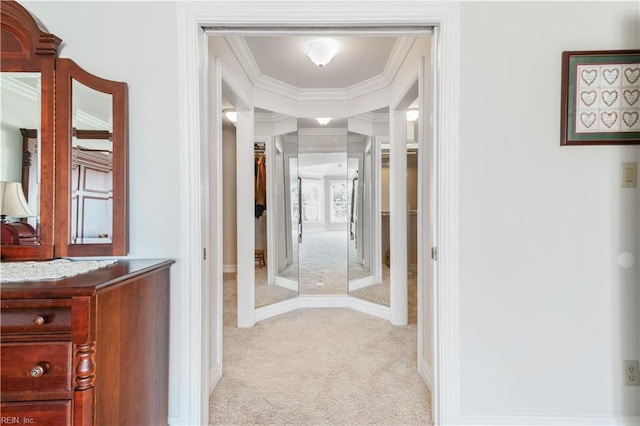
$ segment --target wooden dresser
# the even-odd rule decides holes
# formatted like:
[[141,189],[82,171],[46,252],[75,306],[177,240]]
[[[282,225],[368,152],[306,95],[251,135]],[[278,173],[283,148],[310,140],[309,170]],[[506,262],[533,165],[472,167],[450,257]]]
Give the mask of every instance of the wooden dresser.
[[169,270],[173,260],[119,260],[113,265],[73,277],[52,281],[29,281],[0,284],[1,311],[0,326],[0,419],[3,424],[63,425],[166,425],[168,412],[169,304],[170,282]]

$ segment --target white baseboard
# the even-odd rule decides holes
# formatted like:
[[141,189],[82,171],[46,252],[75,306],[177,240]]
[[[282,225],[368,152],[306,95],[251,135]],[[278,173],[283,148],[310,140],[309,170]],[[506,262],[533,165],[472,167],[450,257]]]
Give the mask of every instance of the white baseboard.
[[348,289],[349,293],[354,292],[352,291],[358,290],[365,287],[376,284],[376,282],[374,278],[374,276],[369,276],[367,277],[355,280],[350,280],[348,285]]
[[304,295],[298,297],[299,303],[299,308],[331,308],[348,307],[348,300],[349,296],[345,295]]
[[348,307],[357,311],[365,313],[388,321],[390,320],[390,309],[389,307],[377,304],[361,299],[349,296],[348,297]]
[[421,377],[431,392],[433,389],[433,374],[432,367],[424,360],[420,360],[418,368]]
[[237,273],[237,265],[235,264],[227,264],[223,265],[223,273]]
[[348,308],[374,316],[388,321],[390,317],[390,311],[389,307],[377,304],[364,300],[353,297],[346,295],[305,295],[261,307],[255,309],[255,321],[257,322],[298,309],[307,308]]
[[219,365],[218,365],[210,371],[209,376],[209,395],[211,394],[217,385],[221,378],[221,370]]
[[298,283],[295,281],[284,278],[275,275],[274,284],[284,288],[288,289],[297,293],[298,291]]
[[508,416],[496,415],[476,415],[478,416],[461,415],[459,423],[465,425],[507,425],[532,426],[536,425],[555,426],[594,426],[598,425],[605,426],[640,426],[640,417],[627,416],[625,417],[589,416],[580,417],[558,416],[522,415],[512,415]]
[[287,300],[260,307],[255,309],[255,322],[261,321],[279,315],[290,312],[299,308],[298,298],[293,298]]

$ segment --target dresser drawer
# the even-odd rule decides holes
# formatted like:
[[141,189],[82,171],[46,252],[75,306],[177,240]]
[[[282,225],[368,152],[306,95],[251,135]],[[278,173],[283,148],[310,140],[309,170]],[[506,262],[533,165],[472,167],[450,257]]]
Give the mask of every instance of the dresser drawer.
[[71,391],[71,342],[45,342],[39,343],[29,342],[27,343],[4,343],[0,345],[0,393],[2,401],[15,400],[31,400],[46,396],[41,394],[54,395],[64,395]]
[[67,299],[45,299],[37,300],[2,300],[0,314],[0,331],[2,334],[37,333],[62,333],[71,331],[71,300]]
[[5,424],[19,424],[24,425],[29,424],[41,426],[62,426],[69,425],[71,420],[71,400],[65,401],[46,401],[34,403],[32,402],[22,402],[0,403],[0,423]]

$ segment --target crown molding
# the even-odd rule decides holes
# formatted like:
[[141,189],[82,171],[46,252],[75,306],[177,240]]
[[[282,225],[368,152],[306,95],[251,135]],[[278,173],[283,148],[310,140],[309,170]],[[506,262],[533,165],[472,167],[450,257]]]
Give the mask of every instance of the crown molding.
[[336,100],[345,101],[389,86],[396,75],[409,51],[415,42],[417,36],[410,36],[398,37],[382,73],[373,77],[344,88],[306,89],[295,86],[262,74],[243,36],[231,35],[224,37],[252,83],[256,87],[298,101],[325,101]]
[[343,127],[338,128],[334,127],[335,128],[302,128],[298,129],[298,135],[301,136],[347,136],[347,129]]
[[275,112],[268,112],[264,113],[254,113],[254,121],[257,122],[271,123],[275,123],[293,118],[295,118],[288,115]]
[[18,78],[10,77],[4,77],[2,80],[2,88],[7,90],[31,101],[37,101],[39,98],[39,89],[30,85],[25,83]]
[[[76,127],[89,130],[93,129],[100,130],[111,129],[111,124],[81,110],[77,109],[74,114],[74,118],[76,122]],[[86,126],[80,126],[81,123]]]

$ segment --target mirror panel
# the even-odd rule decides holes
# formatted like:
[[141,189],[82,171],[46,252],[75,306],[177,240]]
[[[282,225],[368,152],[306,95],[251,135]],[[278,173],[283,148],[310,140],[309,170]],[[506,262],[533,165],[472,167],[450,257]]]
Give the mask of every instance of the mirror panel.
[[[256,254],[255,299],[256,308],[296,297],[298,293],[297,223],[297,200],[295,196],[297,189],[297,134],[295,130],[287,133],[263,138],[264,140],[254,144],[256,206],[255,239]],[[263,122],[273,114],[265,111],[255,114]],[[284,120],[281,115],[277,115],[280,121],[289,121],[294,130],[295,128],[295,119]]]
[[68,59],[58,59],[56,89],[57,109],[67,113],[57,120],[57,157],[56,191],[57,203],[56,252],[62,256],[121,256],[127,253],[126,147],[127,143],[126,102],[127,87],[125,83],[109,81],[90,74]]
[[[19,211],[10,207],[15,204],[15,199],[7,198],[10,194],[6,193],[0,214],[4,216],[4,221],[22,226],[18,242],[13,238],[14,234],[3,232],[2,244],[37,244],[39,229],[38,222],[40,207],[40,144],[39,139],[41,124],[41,101],[40,97],[41,77],[40,73],[23,72],[19,73],[4,72],[0,74],[1,104],[0,127],[0,182],[17,182],[22,194],[18,197],[24,197],[27,207]],[[27,240],[24,230],[33,236]]]
[[54,78],[55,62],[61,39],[40,29],[35,19],[18,2],[3,2],[0,11],[0,81],[2,102],[0,107],[1,127],[0,141],[1,181],[0,211],[7,223],[2,223],[2,246],[0,253],[3,260],[26,260],[49,259],[54,255],[53,235],[54,177]]
[[356,177],[352,198],[353,221],[350,234],[349,267],[349,295],[385,306],[390,306],[389,267],[387,260],[389,240],[388,204],[389,198],[388,187],[388,163],[383,155],[383,141],[387,141],[388,125],[388,109],[369,112],[366,116],[349,117],[349,148],[350,176]]
[[326,125],[320,126],[314,117],[298,119],[298,158],[299,198],[299,220],[300,224],[298,241],[299,259],[299,287],[301,295],[347,294],[348,276],[349,206],[350,182],[348,178],[347,131],[347,119],[334,118]]
[[111,126],[113,106],[112,95],[100,92],[84,85],[72,78],[72,117],[71,192],[71,221],[68,242],[72,244],[100,244],[112,242],[113,230],[113,149]]

